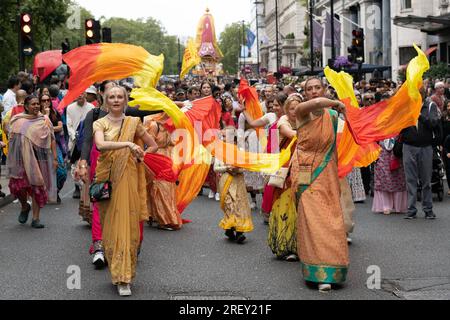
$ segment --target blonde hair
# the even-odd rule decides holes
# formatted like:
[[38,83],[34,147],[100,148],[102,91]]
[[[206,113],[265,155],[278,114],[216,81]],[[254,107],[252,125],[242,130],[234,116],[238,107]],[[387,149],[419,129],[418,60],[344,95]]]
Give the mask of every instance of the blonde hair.
[[124,110],[124,112],[128,105],[128,93],[125,87],[116,85],[117,86],[114,86],[105,91],[104,95],[105,97],[104,105],[108,108],[107,103],[111,91],[116,89],[120,89],[124,95],[125,99]]
[[286,115],[287,115],[291,104],[295,101],[300,103],[304,102],[302,96],[299,94],[293,94],[289,96],[284,104],[283,108]]

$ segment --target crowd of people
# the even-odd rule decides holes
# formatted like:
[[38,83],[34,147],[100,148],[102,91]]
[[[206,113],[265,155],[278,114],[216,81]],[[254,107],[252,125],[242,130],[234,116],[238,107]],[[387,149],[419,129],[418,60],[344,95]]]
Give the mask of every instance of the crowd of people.
[[[383,214],[404,213],[406,219],[417,219],[416,203],[419,196],[426,219],[436,219],[433,209],[433,192],[443,192],[443,167],[447,173],[447,182],[450,186],[450,81],[425,80],[422,90],[423,105],[417,125],[405,129],[396,137],[379,142],[381,153],[375,164],[365,168],[354,168],[346,178],[338,177],[337,137],[346,105],[339,101],[333,88],[325,84],[320,78],[312,77],[302,82],[287,84],[268,84],[261,80],[254,84],[264,114],[260,119],[252,119],[238,93],[239,81],[214,78],[208,79],[159,83],[158,90],[167,96],[184,112],[191,110],[195,100],[212,96],[221,105],[220,138],[242,150],[254,153],[278,153],[281,149],[291,148],[291,159],[276,174],[270,175],[248,171],[228,165],[216,159],[212,165],[204,186],[210,190],[207,197],[219,203],[225,215],[219,224],[228,239],[239,244],[245,243],[246,235],[254,229],[252,210],[260,210],[268,227],[267,244],[278,259],[301,262],[304,280],[318,284],[319,291],[329,291],[332,285],[345,283],[349,262],[348,246],[353,228],[352,214],[355,209],[354,203],[361,203],[373,197],[372,211]],[[176,204],[176,182],[158,181],[142,162],[146,153],[156,153],[170,157],[176,143],[164,124],[169,119],[166,113],[142,111],[128,106],[133,85],[127,80],[98,83],[90,87],[65,109],[58,106],[67,91],[62,81],[53,78],[48,86],[34,81],[23,71],[8,80],[8,88],[1,98],[2,112],[2,148],[8,172],[10,193],[22,204],[18,222],[25,225],[32,211],[31,227],[42,229],[40,210],[49,203],[61,203],[60,193],[69,175],[73,175],[74,187],[73,199],[79,199],[79,214],[91,227],[93,264],[100,269],[108,264],[113,282],[121,296],[131,295],[130,285],[134,278],[137,260],[143,241],[144,222],[172,232],[181,229],[184,223]],[[360,108],[368,108],[393,96],[402,84],[386,80],[364,80],[355,84],[355,92]],[[110,191],[109,200],[92,202],[91,185],[99,184]],[[261,145],[258,132],[263,127],[268,138],[277,144]],[[262,206],[258,209],[257,194],[262,194]]]

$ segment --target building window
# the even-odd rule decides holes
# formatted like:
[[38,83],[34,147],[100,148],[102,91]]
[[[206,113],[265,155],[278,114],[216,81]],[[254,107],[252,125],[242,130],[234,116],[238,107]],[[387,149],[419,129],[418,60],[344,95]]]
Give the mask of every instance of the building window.
[[401,0],[401,9],[404,10],[412,9],[412,0]]
[[399,48],[399,61],[400,65],[407,65],[411,60],[417,56],[417,53],[414,47],[401,47],[403,48]]

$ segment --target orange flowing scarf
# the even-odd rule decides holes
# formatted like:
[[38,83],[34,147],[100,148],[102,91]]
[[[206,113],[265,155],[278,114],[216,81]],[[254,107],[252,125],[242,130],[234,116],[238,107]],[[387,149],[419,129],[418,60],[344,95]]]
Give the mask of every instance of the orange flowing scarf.
[[396,136],[405,128],[416,125],[419,117],[422,104],[422,100],[419,90],[422,85],[423,74],[429,69],[429,62],[426,56],[415,44],[414,46],[418,54],[410,63],[407,70],[407,78],[405,82],[393,97],[374,105],[364,108],[359,108],[354,92],[352,77],[344,72],[337,73],[329,68],[325,68],[325,74],[329,82],[335,89],[339,98],[347,107],[347,119],[351,126],[353,134],[357,136],[359,145],[355,142],[347,124],[338,139],[339,176],[344,177],[355,167],[365,167],[371,164],[378,158],[380,151],[377,142]]

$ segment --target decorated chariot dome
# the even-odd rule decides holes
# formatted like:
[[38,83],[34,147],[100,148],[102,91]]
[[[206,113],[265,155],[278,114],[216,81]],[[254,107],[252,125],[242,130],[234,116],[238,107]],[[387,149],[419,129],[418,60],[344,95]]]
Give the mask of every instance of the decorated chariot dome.
[[215,31],[214,18],[210,13],[209,9],[207,7],[206,13],[202,16],[198,25],[196,43],[199,55],[204,62],[213,62],[217,63],[224,57],[218,45]]

